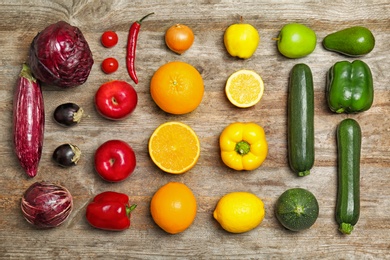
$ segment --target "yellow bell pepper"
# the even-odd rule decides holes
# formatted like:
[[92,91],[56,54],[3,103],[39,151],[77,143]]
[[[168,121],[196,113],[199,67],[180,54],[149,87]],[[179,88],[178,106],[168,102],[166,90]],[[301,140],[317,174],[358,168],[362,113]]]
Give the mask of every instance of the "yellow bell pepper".
[[262,127],[254,123],[245,123],[235,122],[226,127],[221,134],[219,142],[220,142],[221,156],[223,162],[229,167],[236,170],[253,170],[257,168],[262,164],[266,157],[268,152],[268,146],[264,130]]

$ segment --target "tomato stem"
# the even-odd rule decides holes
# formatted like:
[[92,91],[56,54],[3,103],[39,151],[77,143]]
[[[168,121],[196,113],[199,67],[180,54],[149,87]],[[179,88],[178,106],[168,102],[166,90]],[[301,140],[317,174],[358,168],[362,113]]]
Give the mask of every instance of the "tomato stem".
[[238,142],[235,147],[235,151],[242,156],[247,154],[248,152],[249,154],[250,149],[250,145],[247,141],[241,140],[243,141]]

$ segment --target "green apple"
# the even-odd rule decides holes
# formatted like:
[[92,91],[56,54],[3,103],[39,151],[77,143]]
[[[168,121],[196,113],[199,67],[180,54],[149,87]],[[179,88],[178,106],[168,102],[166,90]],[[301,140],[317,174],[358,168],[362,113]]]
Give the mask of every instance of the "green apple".
[[291,58],[300,58],[306,56],[314,51],[316,44],[316,40],[317,40],[315,32],[313,30],[302,24],[296,23],[291,23],[284,26],[283,27],[280,32],[278,38],[275,39],[279,42],[277,44],[279,52],[286,57]]

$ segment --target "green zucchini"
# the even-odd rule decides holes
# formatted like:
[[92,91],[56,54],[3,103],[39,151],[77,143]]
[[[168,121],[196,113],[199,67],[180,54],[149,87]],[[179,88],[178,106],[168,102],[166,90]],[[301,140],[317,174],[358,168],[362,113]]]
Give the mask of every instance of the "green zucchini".
[[339,230],[345,234],[350,234],[352,231],[359,218],[360,212],[360,164],[361,142],[361,129],[358,123],[353,119],[348,118],[341,121],[337,128],[337,140],[338,162],[338,184],[336,208],[336,220],[339,225]]
[[305,64],[296,64],[292,69],[290,73],[289,85],[288,102],[288,152],[290,168],[299,176],[305,176],[310,174],[310,171],[314,164],[314,160],[315,156],[314,151],[314,98],[313,79],[311,69]]

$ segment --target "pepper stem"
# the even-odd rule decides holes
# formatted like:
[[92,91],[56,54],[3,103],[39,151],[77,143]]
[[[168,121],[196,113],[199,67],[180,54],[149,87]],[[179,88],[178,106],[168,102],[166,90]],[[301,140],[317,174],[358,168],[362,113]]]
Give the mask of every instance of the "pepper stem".
[[147,18],[149,16],[155,13],[153,12],[151,13],[150,13],[141,18],[138,22],[140,24],[141,24],[143,20]]
[[130,206],[126,206],[126,212],[127,216],[130,216],[130,214],[137,206],[138,205],[134,204]]
[[240,155],[242,156],[247,154],[248,152],[249,154],[250,149],[250,145],[247,141],[241,140],[243,141],[238,142],[235,147],[235,151]]

